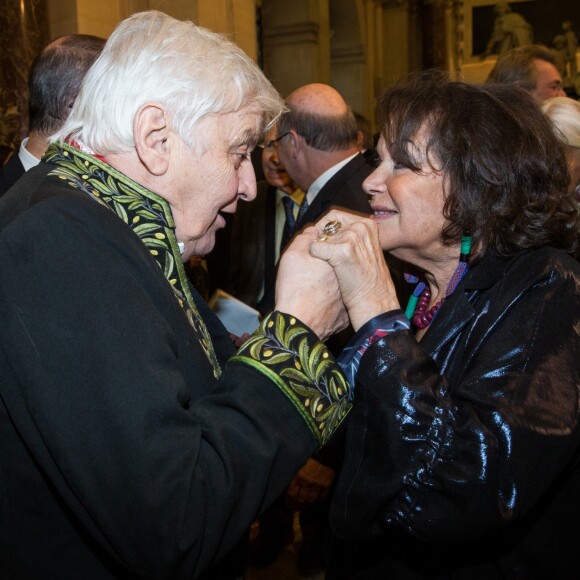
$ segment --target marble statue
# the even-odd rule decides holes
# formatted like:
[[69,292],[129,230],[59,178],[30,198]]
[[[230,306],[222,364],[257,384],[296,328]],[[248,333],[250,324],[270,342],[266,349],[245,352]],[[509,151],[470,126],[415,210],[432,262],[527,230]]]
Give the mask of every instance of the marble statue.
[[521,46],[529,45],[533,43],[533,27],[519,14],[512,11],[509,5],[505,2],[498,2],[495,6],[494,11],[496,15],[492,34],[488,42],[484,56],[495,54],[500,55],[509,50]]

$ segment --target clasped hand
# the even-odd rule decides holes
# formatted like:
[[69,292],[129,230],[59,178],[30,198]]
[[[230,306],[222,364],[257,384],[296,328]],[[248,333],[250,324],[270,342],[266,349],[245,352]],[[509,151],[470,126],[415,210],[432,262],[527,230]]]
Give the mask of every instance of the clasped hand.
[[[393,283],[382,253],[376,224],[372,219],[340,210],[332,210],[315,225],[296,237],[281,259],[277,283],[277,309],[293,314],[307,324],[323,339],[346,326],[345,309],[355,331],[370,319],[379,314],[400,308]],[[322,241],[317,241],[325,224],[333,220],[338,220],[342,226],[338,232]]]
[[294,316],[312,329],[322,341],[348,326],[348,315],[340,294],[337,278],[332,267],[324,261],[310,255],[310,247],[318,235],[315,227],[309,227],[296,237],[284,252],[280,260],[276,284],[276,309]]

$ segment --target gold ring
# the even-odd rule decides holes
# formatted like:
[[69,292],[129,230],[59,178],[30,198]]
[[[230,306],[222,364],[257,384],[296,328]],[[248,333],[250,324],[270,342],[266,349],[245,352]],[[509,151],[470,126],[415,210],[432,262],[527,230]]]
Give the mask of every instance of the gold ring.
[[341,229],[342,225],[340,221],[336,220],[328,221],[324,226],[320,235],[317,239],[317,241],[322,242],[326,240],[329,237],[334,235]]
[[327,222],[323,228],[323,234],[327,236],[331,236],[335,234],[341,229],[342,225],[340,221],[336,220],[332,220],[332,221]]

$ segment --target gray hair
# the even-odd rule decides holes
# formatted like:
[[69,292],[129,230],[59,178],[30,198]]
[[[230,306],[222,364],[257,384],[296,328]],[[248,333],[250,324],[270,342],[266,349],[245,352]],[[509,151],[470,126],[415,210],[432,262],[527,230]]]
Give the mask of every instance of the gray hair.
[[90,35],[74,34],[58,38],[47,46],[34,60],[30,68],[28,84],[29,92],[28,104],[29,120],[29,131],[37,133],[47,138],[61,127],[69,115],[79,91],[83,78],[102,50],[105,44],[105,39]]
[[200,141],[200,135],[194,140],[195,128],[204,116],[232,113],[248,107],[263,114],[263,127],[270,126],[284,110],[284,103],[274,88],[257,66],[239,47],[223,36],[198,26],[189,21],[179,21],[159,11],[148,11],[133,15],[120,23],[110,37],[101,55],[86,76],[68,121],[57,133],[52,136],[51,141],[71,139],[97,153],[103,154],[129,151],[134,147],[133,134],[133,120],[139,108],[147,102],[156,102],[167,107],[173,117],[173,128],[188,146]]
[[343,115],[321,115],[307,111],[294,109],[290,106],[288,111],[280,118],[278,130],[280,135],[286,133],[292,129],[302,136],[309,146],[320,151],[338,151],[347,149],[356,145],[358,137],[358,127],[353,112],[349,108]]
[[559,137],[560,137],[564,144],[571,147],[580,148],[580,103],[568,97],[555,97],[546,100],[541,104],[541,108],[545,114],[549,117],[553,124]]
[[541,60],[548,62],[556,67],[556,60],[553,51],[541,45],[525,45],[509,50],[500,56],[485,82],[490,83],[513,84],[529,91],[535,89],[537,80],[537,74],[534,61]]

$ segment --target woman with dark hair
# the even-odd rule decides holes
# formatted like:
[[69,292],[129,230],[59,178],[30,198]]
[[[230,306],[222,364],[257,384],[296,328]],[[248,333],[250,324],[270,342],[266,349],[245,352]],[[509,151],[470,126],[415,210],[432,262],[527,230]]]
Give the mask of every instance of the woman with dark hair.
[[[579,336],[580,328],[580,267],[570,254],[577,251],[579,217],[566,188],[568,179],[565,155],[546,117],[524,91],[497,86],[480,87],[425,75],[388,90],[381,102],[380,166],[363,183],[374,211],[370,219],[332,210],[309,234],[313,239],[309,253],[332,264],[356,334],[339,359],[356,388],[347,430],[345,460],[333,500],[331,519],[336,535],[344,541],[326,578],[387,579],[410,578],[572,578],[580,571],[577,527],[580,514]],[[416,287],[405,314],[400,308],[381,250],[409,263]]]

